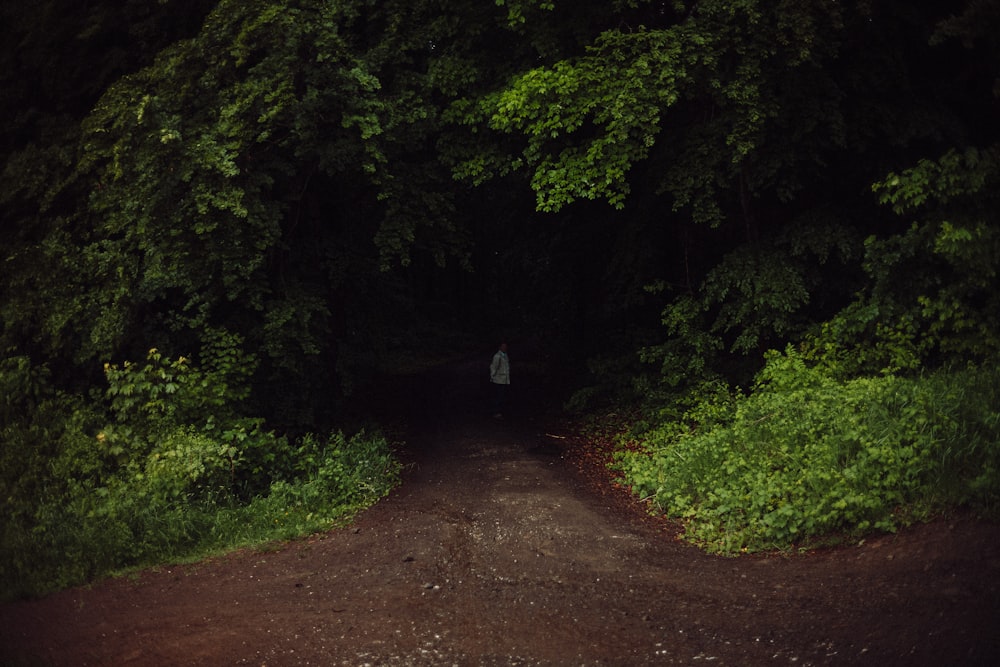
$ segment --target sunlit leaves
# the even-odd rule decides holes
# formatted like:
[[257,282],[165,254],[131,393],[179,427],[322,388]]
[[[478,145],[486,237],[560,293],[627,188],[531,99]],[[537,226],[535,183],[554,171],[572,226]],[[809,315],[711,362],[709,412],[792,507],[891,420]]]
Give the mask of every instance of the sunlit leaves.
[[[675,198],[675,210],[692,205],[696,221],[716,223],[721,219],[715,188],[732,180],[735,166],[753,157],[767,125],[782,112],[780,100],[772,96],[799,67],[816,65],[836,52],[836,32],[843,27],[840,7],[783,3],[780,8],[766,7],[755,1],[701,3],[680,15],[660,9],[656,26],[606,30],[593,41],[585,54],[531,70],[513,79],[505,88],[480,100],[478,109],[463,111],[467,122],[484,122],[496,131],[521,134],[527,143],[522,152],[524,163],[530,168],[539,211],[556,211],[576,199],[604,199],[616,207],[622,207],[632,187],[629,178],[633,165],[646,159],[660,140],[672,146],[675,170],[665,175],[660,188]],[[505,170],[471,158],[458,173],[476,179]],[[514,23],[523,20],[526,3],[507,3]],[[707,143],[691,146],[691,137],[700,133]],[[686,142],[688,146],[678,154],[675,149]],[[700,168],[708,173],[691,178]]]
[[[676,103],[686,73],[680,59],[682,47],[678,33],[643,31],[636,33],[604,32],[588,56],[532,70],[515,79],[507,89],[484,98],[477,112],[487,116],[489,127],[504,132],[521,132],[527,137],[524,160],[534,167],[532,184],[538,195],[538,210],[553,211],[577,199],[604,198],[620,208],[629,190],[627,176],[632,164],[646,156],[655,142],[662,110]],[[573,145],[558,150],[558,140],[566,138]],[[482,168],[470,165],[468,171],[472,176]],[[583,142],[576,142],[576,133],[583,133]]]

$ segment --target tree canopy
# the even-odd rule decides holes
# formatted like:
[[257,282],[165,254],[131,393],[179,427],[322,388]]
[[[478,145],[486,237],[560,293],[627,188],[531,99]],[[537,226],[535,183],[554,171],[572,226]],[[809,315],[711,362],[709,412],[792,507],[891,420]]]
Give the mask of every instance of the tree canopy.
[[[630,327],[646,333],[659,302],[668,336],[644,354],[669,361],[680,344],[682,371],[714,354],[749,354],[801,337],[863,293],[847,326],[864,329],[862,301],[898,311],[882,330],[909,326],[934,330],[940,349],[986,352],[992,320],[975,321],[993,277],[990,184],[995,177],[996,48],[989,36],[997,15],[988,3],[920,4],[889,2],[622,2],[618,3],[341,2],[205,2],[129,3],[121,13],[100,2],[63,17],[52,2],[7,12],[9,88],[5,112],[3,346],[40,364],[84,365],[140,353],[151,344],[195,354],[209,331],[229,331],[258,354],[260,382],[301,382],[329,392],[355,368],[370,365],[417,304],[399,288],[437,272],[463,283],[455,266],[483,274],[492,268],[481,248],[500,241],[513,253],[494,276],[520,302],[546,283],[561,295],[545,311],[560,326]],[[927,277],[904,296],[891,286],[904,253]],[[485,299],[497,286],[471,272],[464,278],[484,293],[453,289],[433,298]],[[497,196],[507,211],[480,204]],[[879,333],[858,331],[856,344]]]
[[[934,353],[994,351],[989,292],[995,278],[991,185],[995,179],[997,50],[990,33],[998,18],[990,3],[818,2],[464,2],[268,1],[176,2],[127,4],[121,13],[100,2],[62,16],[53,2],[5,12],[9,45],[3,136],[3,348],[38,364],[81,369],[84,384],[103,360],[139,355],[150,345],[194,355],[215,332],[228,332],[257,355],[256,387],[300,385],[319,395],[342,388],[356,370],[371,366],[411,325],[420,300],[489,302],[500,289],[511,302],[546,301],[543,310],[524,306],[517,327],[594,330],[629,330],[616,353],[642,348],[674,379],[801,338],[851,304],[831,326],[854,337],[837,345],[866,345],[890,331],[922,332],[915,364]],[[916,270],[922,280],[894,284]]]

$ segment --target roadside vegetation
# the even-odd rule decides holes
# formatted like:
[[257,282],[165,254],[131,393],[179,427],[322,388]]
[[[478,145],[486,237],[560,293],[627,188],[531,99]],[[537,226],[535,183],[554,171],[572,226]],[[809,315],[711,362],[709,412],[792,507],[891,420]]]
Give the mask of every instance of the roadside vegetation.
[[714,552],[729,554],[776,550],[785,551],[887,531],[964,507],[996,521],[1000,502],[1000,375],[996,366],[946,369],[911,378],[892,375],[839,380],[808,364],[795,351],[772,355],[749,394],[719,386],[708,388],[680,418],[642,427],[633,433],[619,453],[614,466],[638,495],[649,500],[651,509],[683,523],[684,537]]
[[23,358],[6,359],[1,368],[4,447],[0,448],[0,494],[5,508],[0,544],[0,599],[35,596],[138,567],[191,560],[232,549],[299,537],[331,528],[385,495],[398,482],[400,467],[386,438],[376,433],[305,433],[293,438],[266,430],[262,421],[239,413],[252,360],[241,353],[236,340],[231,339],[197,363],[182,356],[171,360],[152,348],[145,360],[106,366],[107,396],[87,400],[47,389],[43,372]]
[[[664,322],[678,333],[669,343],[644,350],[644,359],[660,365],[654,380],[640,386],[654,417],[635,426],[616,463],[626,482],[658,512],[682,521],[687,539],[721,553],[790,549],[835,538],[858,537],[963,508],[996,520],[1000,515],[1000,336],[994,280],[1000,270],[1000,233],[986,222],[996,204],[997,156],[974,153],[926,163],[874,185],[884,204],[914,222],[907,232],[889,241],[865,240],[863,266],[868,287],[832,319],[808,328],[793,346],[765,352],[762,368],[741,385],[704,362],[726,346],[724,317],[720,316],[713,330],[689,326],[691,320],[730,305],[708,282],[697,300],[664,311]],[[770,318],[793,309],[774,308],[779,288],[760,273],[740,306]],[[750,353],[759,340],[745,340],[752,328],[740,325],[730,352]],[[784,274],[780,280],[798,282],[801,276]],[[741,279],[731,275],[729,285],[739,285]]]

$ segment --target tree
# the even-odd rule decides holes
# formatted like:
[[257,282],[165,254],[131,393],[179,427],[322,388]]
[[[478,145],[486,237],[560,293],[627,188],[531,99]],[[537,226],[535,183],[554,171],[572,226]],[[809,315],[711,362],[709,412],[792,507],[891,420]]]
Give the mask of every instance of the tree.
[[4,247],[4,266],[0,276],[0,344],[5,354],[27,353],[39,362],[65,362],[88,357],[88,344],[75,330],[88,316],[88,296],[93,294],[82,249],[90,240],[84,208],[90,185],[75,177],[80,122],[109,84],[133,68],[149,62],[153,54],[165,45],[196,30],[211,3],[201,0],[177,0],[152,4],[145,2],[67,4],[44,1],[30,4],[6,4],[0,10],[4,48],[0,76],[5,93],[0,103],[0,152],[5,158],[0,180],[0,247]]
[[[480,267],[465,287],[445,290],[445,298],[472,298],[496,288],[489,274],[496,268],[527,304],[543,283],[557,285],[543,305],[523,309],[522,318],[562,330],[621,333],[621,353],[646,346],[648,359],[659,359],[653,328],[666,319],[684,349],[716,350],[719,365],[746,356],[751,369],[765,350],[796,338],[849,302],[869,277],[861,264],[863,238],[906,230],[870,196],[870,184],[953,147],[991,145],[968,80],[983,81],[985,67],[953,41],[927,42],[949,8],[908,3],[674,2],[398,2],[284,0],[205,3],[130,3],[120,15],[101,2],[80,9],[88,52],[110,43],[126,45],[101,62],[100,75],[66,96],[76,77],[56,78],[43,109],[21,113],[12,102],[3,142],[12,148],[3,179],[5,270],[0,287],[3,349],[70,366],[98,369],[104,360],[139,356],[154,344],[170,355],[197,354],[211,332],[234,332],[257,355],[256,387],[288,387],[289,409],[305,394],[321,399],[390,346],[402,319],[419,312],[415,295],[430,295],[439,266]],[[37,72],[67,29],[45,17],[6,10],[27,49],[17,56]],[[972,11],[990,12],[975,2],[942,31],[974,42]],[[20,76],[15,100],[35,99]],[[526,191],[535,195],[535,212],[520,205]]]
[[[172,354],[196,354],[207,331],[237,331],[262,361],[256,382],[299,389],[287,401],[301,405],[304,394],[323,404],[326,393],[349,383],[353,369],[373,364],[400,303],[393,267],[410,264],[414,253],[432,258],[435,265],[467,261],[469,241],[454,219],[455,185],[435,154],[443,133],[439,107],[462,86],[476,81],[483,58],[469,58],[475,39],[495,29],[491,14],[473,4],[344,1],[332,2],[218,2],[194,36],[162,46],[148,64],[109,85],[83,123],[81,136],[72,122],[50,144],[61,171],[33,180],[22,173],[5,191],[22,202],[33,223],[7,227],[20,237],[10,255],[5,346],[84,364],[124,356],[138,356],[153,343]],[[37,156],[28,148],[11,162],[8,173]],[[46,341],[40,348],[30,339],[40,331]],[[312,419],[308,408],[292,419]]]
[[[976,130],[981,92],[964,89],[954,71],[979,71],[974,57],[951,43],[928,44],[935,26],[950,8],[913,6],[909,3],[767,3],[751,2],[618,3],[605,17],[601,31],[586,48],[520,74],[504,86],[462,105],[463,121],[516,141],[509,153],[469,155],[457,172],[477,182],[518,169],[528,171],[539,211],[558,212],[580,200],[601,199],[626,212],[622,235],[641,241],[619,247],[631,257],[649,257],[648,239],[663,239],[660,252],[643,261],[646,285],[657,285],[667,304],[663,316],[675,335],[694,335],[681,357],[716,349],[753,357],[750,373],[766,349],[800,337],[817,321],[845,306],[866,278],[860,264],[862,238],[890,221],[864,193],[889,171],[923,156],[928,147],[961,144]],[[510,11],[543,13],[559,3],[520,2]],[[654,347],[647,350],[647,358],[666,360]]]

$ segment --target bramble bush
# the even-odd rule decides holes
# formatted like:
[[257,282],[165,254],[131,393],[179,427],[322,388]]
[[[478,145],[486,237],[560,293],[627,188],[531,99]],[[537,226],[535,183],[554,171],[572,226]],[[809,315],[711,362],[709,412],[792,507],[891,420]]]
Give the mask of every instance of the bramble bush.
[[239,351],[239,340],[231,337],[208,365],[200,366],[183,357],[173,359],[151,349],[145,362],[106,366],[108,409],[93,401],[49,390],[44,371],[23,358],[6,360],[0,370],[0,386],[11,390],[5,394],[0,426],[0,495],[3,499],[3,528],[0,537],[0,591],[2,599],[40,594],[134,567],[187,560],[231,548],[290,538],[323,530],[388,493],[398,481],[400,467],[385,438],[377,434],[306,434],[294,440],[267,430],[262,420],[239,415],[239,404],[246,395],[239,382],[251,360]]
[[873,530],[887,531],[943,508],[963,505],[995,513],[1000,495],[1000,375],[995,364],[948,369],[910,378],[889,375],[842,380],[807,362],[792,348],[783,353],[771,352],[751,394],[720,392],[703,397],[681,420],[662,424],[643,433],[638,444],[619,453],[616,465],[636,493],[650,500],[656,510],[683,522],[686,538],[718,553],[787,549],[836,535],[857,536]]

